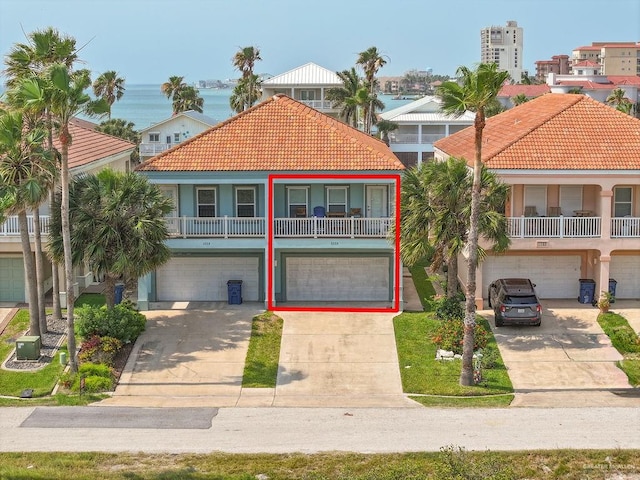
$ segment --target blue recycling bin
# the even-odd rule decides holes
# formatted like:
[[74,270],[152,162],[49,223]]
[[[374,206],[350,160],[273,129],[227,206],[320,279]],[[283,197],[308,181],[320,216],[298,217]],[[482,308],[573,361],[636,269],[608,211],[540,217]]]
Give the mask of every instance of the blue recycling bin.
[[115,285],[115,304],[119,304],[122,302],[124,290],[125,285],[120,283]]
[[242,280],[230,280],[227,282],[228,290],[228,304],[242,304]]
[[615,279],[609,278],[609,287],[608,291],[612,296],[611,303],[615,303],[615,298],[616,292],[617,282]]
[[579,279],[580,285],[580,291],[578,301],[583,304],[593,304],[594,300],[595,288],[595,281],[591,279]]

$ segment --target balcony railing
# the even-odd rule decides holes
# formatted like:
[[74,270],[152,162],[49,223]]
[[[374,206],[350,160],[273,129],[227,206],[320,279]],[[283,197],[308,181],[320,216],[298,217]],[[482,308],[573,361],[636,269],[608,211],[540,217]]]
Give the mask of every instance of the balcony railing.
[[601,236],[601,217],[525,217],[507,217],[509,237],[520,238],[577,238],[586,237],[588,238]]
[[[8,216],[4,223],[0,224],[0,236],[20,236],[20,231],[17,216]],[[40,215],[40,230],[42,235],[46,235],[49,233],[50,217],[47,215]],[[32,215],[27,216],[28,230],[30,236],[35,233],[34,224]]]
[[623,217],[619,218],[612,218],[611,233],[611,238],[636,238],[640,237],[640,218],[628,217]]
[[139,151],[141,156],[154,156],[167,150],[171,148],[175,144],[159,143],[141,143],[139,146]]
[[320,111],[332,110],[333,108],[331,104],[331,101],[323,100],[298,100],[302,103],[310,107]]
[[265,237],[265,219],[254,217],[184,217],[167,217],[166,219],[171,237],[217,237],[221,238],[240,237]]
[[423,134],[419,135],[418,133],[389,133],[390,144],[431,144],[447,136],[444,133],[440,134]]
[[358,218],[354,217],[340,218],[324,218],[312,217],[310,218],[278,218],[274,220],[274,237],[310,237],[314,238],[327,237],[344,237],[348,238],[363,237],[367,237],[382,238],[386,237],[393,218]]

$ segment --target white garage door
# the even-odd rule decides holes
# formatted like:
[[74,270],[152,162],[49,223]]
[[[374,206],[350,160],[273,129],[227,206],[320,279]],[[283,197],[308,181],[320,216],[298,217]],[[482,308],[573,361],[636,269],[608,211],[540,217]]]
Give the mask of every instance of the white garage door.
[[25,302],[25,289],[24,270],[23,259],[20,257],[13,257],[9,258],[0,258],[0,301],[9,302]]
[[579,298],[579,283],[581,268],[581,257],[576,255],[572,256],[503,256],[489,257],[482,263],[483,279],[483,295],[486,299],[489,284],[498,278],[529,278],[536,286],[536,290],[540,298]]
[[286,301],[388,301],[390,296],[389,257],[287,257],[286,262]]
[[159,301],[226,301],[228,297],[227,280],[242,280],[242,296],[244,301],[259,301],[259,261],[258,257],[175,257],[157,269],[156,274],[157,296]]
[[620,256],[612,255],[610,265],[610,278],[617,280],[616,291],[616,297],[623,299],[640,299],[640,256]]

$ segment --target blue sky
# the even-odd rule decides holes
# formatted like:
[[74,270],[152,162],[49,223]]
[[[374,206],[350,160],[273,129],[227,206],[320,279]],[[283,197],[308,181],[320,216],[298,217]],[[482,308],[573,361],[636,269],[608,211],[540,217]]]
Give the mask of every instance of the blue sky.
[[225,79],[239,76],[231,67],[231,59],[239,47],[253,45],[260,48],[263,61],[257,65],[256,72],[278,74],[311,61],[332,70],[343,70],[354,65],[358,53],[373,45],[390,59],[379,75],[401,75],[408,70],[432,68],[435,73],[452,75],[460,64],[472,67],[480,58],[480,28],[493,25],[505,25],[507,20],[516,20],[524,29],[524,66],[534,73],[534,62],[558,54],[570,54],[574,48],[596,41],[640,41],[640,0],[464,0],[444,1],[422,0],[321,0],[107,0],[0,0],[0,51],[4,57],[15,43],[24,41],[26,33],[49,26],[75,37],[79,46],[85,45],[79,55],[95,74],[114,69],[131,84],[164,82],[170,75],[181,75],[189,82],[205,79]]

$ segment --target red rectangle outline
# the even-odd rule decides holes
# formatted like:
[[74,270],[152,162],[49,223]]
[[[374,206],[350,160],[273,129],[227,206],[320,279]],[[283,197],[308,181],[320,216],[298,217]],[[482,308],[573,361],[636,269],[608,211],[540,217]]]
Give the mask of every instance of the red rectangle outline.
[[[401,176],[397,174],[269,174],[268,179],[268,206],[267,229],[268,241],[267,264],[267,310],[274,311],[355,312],[387,313],[400,311],[400,194],[401,196],[400,185]],[[396,191],[395,214],[395,237],[394,268],[394,305],[390,308],[364,308],[316,307],[281,307],[273,304],[274,289],[273,266],[273,222],[274,218],[273,205],[273,188],[275,179],[298,179],[302,180],[319,179],[347,179],[374,180],[378,179],[395,180]]]

